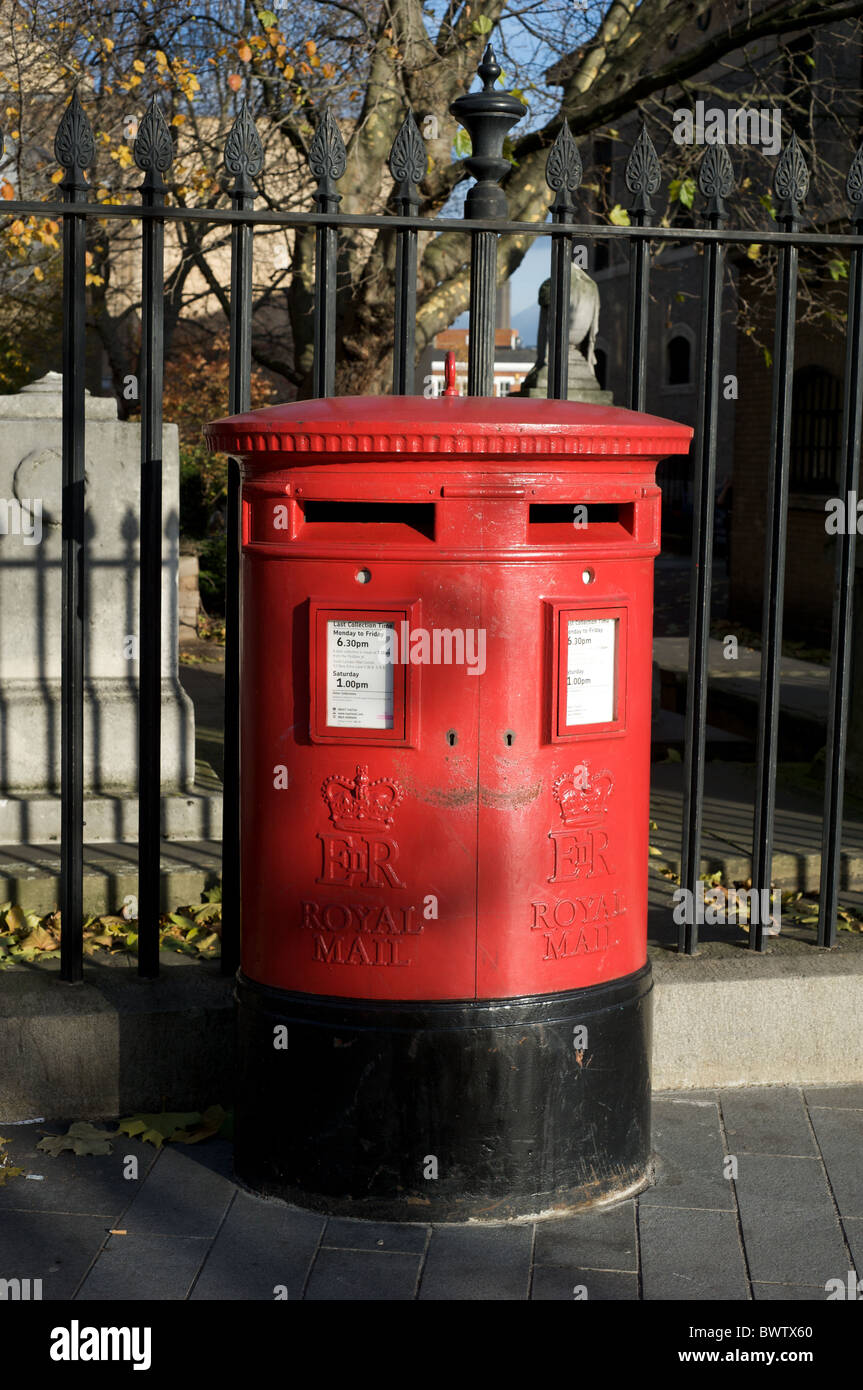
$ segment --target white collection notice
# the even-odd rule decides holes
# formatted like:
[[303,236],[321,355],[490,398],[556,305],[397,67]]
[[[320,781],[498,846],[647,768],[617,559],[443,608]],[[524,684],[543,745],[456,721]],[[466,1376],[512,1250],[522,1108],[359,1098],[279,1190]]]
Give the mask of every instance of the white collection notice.
[[327,725],[331,727],[389,729],[393,728],[393,666],[391,658],[395,634],[395,623],[363,620],[330,620],[327,624]]
[[615,687],[617,619],[580,619],[568,621],[567,648],[566,705],[566,725],[588,725],[611,722],[615,719]]

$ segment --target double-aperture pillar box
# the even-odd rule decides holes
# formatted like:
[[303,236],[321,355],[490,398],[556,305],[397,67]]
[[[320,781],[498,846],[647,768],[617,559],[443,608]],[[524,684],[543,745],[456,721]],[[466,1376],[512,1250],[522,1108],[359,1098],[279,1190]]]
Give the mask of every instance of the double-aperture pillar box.
[[644,1183],[649,1162],[650,973],[646,953],[653,560],[659,548],[660,505],[656,461],[689,448],[690,428],[650,416],[574,402],[446,397],[326,398],[258,410],[207,426],[209,446],[239,458],[242,471],[242,964],[239,976],[240,1068],[236,1166],[251,1187],[323,1210],[414,1221],[512,1217],[561,1210],[632,1191]]

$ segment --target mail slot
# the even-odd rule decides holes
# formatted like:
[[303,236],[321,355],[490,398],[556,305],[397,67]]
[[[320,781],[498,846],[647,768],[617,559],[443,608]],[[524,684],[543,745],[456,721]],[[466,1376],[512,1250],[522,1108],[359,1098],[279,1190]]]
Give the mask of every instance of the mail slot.
[[447,397],[314,400],[255,411],[207,426],[208,445],[239,458],[242,472],[241,677],[242,962],[238,980],[241,1084],[237,1116],[236,1171],[251,1188],[323,1211],[410,1221],[514,1218],[567,1210],[639,1189],[649,1167],[650,974],[646,951],[653,561],[659,547],[658,459],[689,449],[690,429],[656,417],[571,402]]

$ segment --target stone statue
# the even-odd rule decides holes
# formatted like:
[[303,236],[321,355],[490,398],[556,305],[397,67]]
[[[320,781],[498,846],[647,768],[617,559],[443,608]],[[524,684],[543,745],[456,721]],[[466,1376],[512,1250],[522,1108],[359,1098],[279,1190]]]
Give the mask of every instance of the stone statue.
[[[595,347],[599,321],[599,289],[594,280],[580,266],[572,265],[571,276],[567,399],[599,404],[612,404],[612,393],[601,389],[595,375],[596,356]],[[548,314],[550,298],[550,280],[546,280],[540,287],[538,301],[540,309],[538,331],[538,353],[536,365],[526,378],[518,394],[533,397],[547,396],[548,372]],[[582,352],[580,345],[587,340],[587,356]]]

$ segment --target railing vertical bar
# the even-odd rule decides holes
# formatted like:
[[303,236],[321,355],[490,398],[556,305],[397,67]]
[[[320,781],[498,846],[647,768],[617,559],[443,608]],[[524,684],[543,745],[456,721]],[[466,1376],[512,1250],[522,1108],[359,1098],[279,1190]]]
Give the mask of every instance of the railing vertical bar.
[[[418,239],[416,229],[400,228],[396,233],[393,380],[393,395],[415,394],[415,379]],[[410,216],[418,214],[419,202],[417,185],[426,174],[427,160],[425,146],[412,114],[409,110],[394,140],[389,159],[390,172],[397,185],[395,196],[395,210],[398,215]]]
[[[830,686],[829,695],[817,945],[834,948],[836,938],[843,813],[847,728],[852,667],[853,602],[856,553],[856,529],[851,521],[838,536],[832,629]],[[863,246],[854,246],[850,252],[840,486],[840,494],[847,505],[850,494],[857,496],[863,416]],[[855,155],[847,181],[847,193],[853,205],[853,230],[860,233],[863,220],[863,146]]]
[[[685,724],[683,828],[680,881],[695,903],[700,867],[709,657],[709,627],[712,575],[714,503],[719,395],[720,345],[725,246],[713,240],[704,249],[699,357],[703,388],[699,394],[695,438],[694,506],[690,612],[691,618]],[[725,224],[724,200],[733,185],[733,173],[726,148],[716,145],[707,148],[699,174],[700,191],[708,198],[707,225],[716,230]],[[693,913],[680,924],[678,950],[693,955],[698,945],[697,914]]]
[[[338,233],[334,226],[317,226],[316,231],[314,311],[314,339],[313,394],[317,397],[333,396],[335,392],[336,296]],[[331,111],[327,107],[319,123],[310,148],[309,165],[318,182],[315,197],[316,209],[320,214],[335,213],[341,200],[333,184],[345,173],[346,153],[342,137]]]
[[[159,921],[161,905],[161,626],[163,462],[162,458],[164,350],[164,222],[156,217],[144,219],[142,229],[142,333],[139,370],[141,409],[141,498],[139,596],[138,865],[138,975],[155,979],[159,972]],[[173,151],[169,130],[154,99],[143,118],[134,145],[135,161],[145,174],[141,187],[143,207],[163,207],[166,189],[161,175],[170,167]]]
[[[764,894],[770,894],[775,811],[785,557],[786,553],[788,485],[798,263],[799,255],[797,246],[781,245],[779,249],[774,343],[771,448],[767,490],[767,502],[761,672],[757,753],[757,774],[752,863],[752,885],[759,908],[750,921],[749,948],[760,951],[765,950]],[[782,231],[796,231],[799,226],[799,206],[808,189],[808,173],[795,133],[779,158],[773,185],[779,199],[777,218]]]
[[[628,324],[630,348],[627,397],[630,409],[643,411],[645,406],[649,308],[650,245],[649,238],[633,238],[630,242],[630,260]],[[636,227],[650,226],[653,211],[650,197],[658,189],[661,175],[658,157],[644,123],[627,162],[625,177],[627,188],[634,197],[631,213],[631,224]]]
[[[240,962],[241,908],[240,738],[241,506],[241,476],[237,459],[228,458],[226,525],[225,675],[222,849],[222,916],[221,973],[233,976]],[[253,227],[250,223],[234,223],[231,238],[230,357],[229,414],[243,413],[251,407]],[[254,189],[250,180],[261,171],[264,153],[245,100],[226,142],[225,164],[234,181],[231,191],[233,209],[245,211],[254,205]]]
[[[482,92],[458,97],[450,104],[450,112],[468,132],[471,138],[472,152],[464,162],[477,181],[468,191],[465,201],[465,219],[505,219],[508,211],[506,197],[498,183],[509,170],[509,162],[502,154],[505,132],[527,112],[524,104],[512,94],[493,89],[501,71],[492,48],[488,45],[477,70],[483,84]],[[468,370],[468,395],[493,395],[494,375],[498,232],[478,229],[471,234]]]
[[[60,895],[61,929],[61,979],[72,984],[83,979],[83,820],[84,718],[85,411],[86,217],[63,211],[62,438],[62,463],[61,798],[61,872]],[[83,171],[94,162],[94,145],[90,125],[75,93],[61,120],[55,141],[55,158],[67,170],[62,185],[66,208],[85,202],[87,189]]]
[[[548,322],[547,398],[567,399],[568,389],[569,340],[573,237],[564,236],[552,238]],[[552,221],[559,225],[573,221],[574,208],[573,195],[581,182],[582,162],[567,122],[565,120],[551,149],[546,164],[546,181],[556,194],[552,207]]]
[[468,394],[472,396],[491,396],[494,389],[495,328],[498,235],[494,232],[480,231],[471,234],[471,255],[469,316],[470,328],[468,347]]

